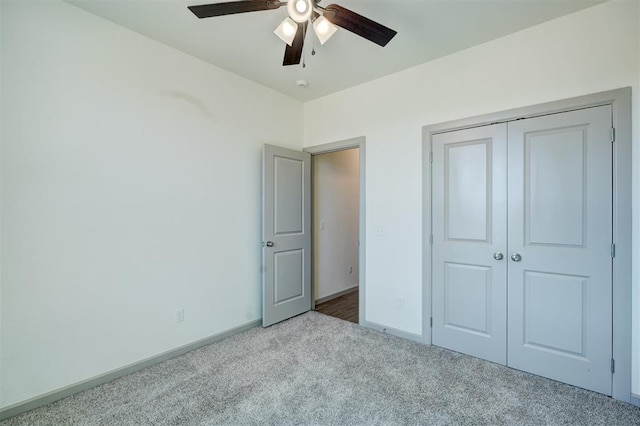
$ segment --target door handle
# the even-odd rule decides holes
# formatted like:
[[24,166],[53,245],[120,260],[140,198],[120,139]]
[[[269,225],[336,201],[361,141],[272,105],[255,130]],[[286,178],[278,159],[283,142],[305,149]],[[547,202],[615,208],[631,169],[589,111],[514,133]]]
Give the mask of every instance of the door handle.
[[495,252],[493,255],[494,259],[499,261],[503,259],[504,256],[503,255],[501,252]]
[[521,261],[522,258],[520,254],[519,253],[515,253],[511,255],[511,257],[512,261],[517,262]]
[[270,241],[267,241],[266,244],[267,247],[274,247],[275,243],[274,245],[274,242]]

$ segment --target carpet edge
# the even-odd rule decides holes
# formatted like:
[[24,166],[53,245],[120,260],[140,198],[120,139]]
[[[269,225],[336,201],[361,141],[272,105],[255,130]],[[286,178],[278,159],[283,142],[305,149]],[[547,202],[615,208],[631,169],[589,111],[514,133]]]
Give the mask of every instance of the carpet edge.
[[54,390],[21,402],[16,403],[0,409],[0,421],[7,419],[86,390],[109,382],[124,376],[144,369],[202,347],[222,340],[257,327],[262,324],[262,319],[260,318],[193,342],[121,367],[90,378]]

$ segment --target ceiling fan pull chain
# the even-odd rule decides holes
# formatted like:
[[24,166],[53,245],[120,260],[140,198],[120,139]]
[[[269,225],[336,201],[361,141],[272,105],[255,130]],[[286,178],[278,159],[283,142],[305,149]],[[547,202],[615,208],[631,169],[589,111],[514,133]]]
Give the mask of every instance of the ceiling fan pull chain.
[[315,56],[316,53],[315,48],[315,37],[312,36],[312,50],[311,55],[314,56]]
[[[303,46],[303,50],[302,55],[303,53],[302,61],[302,65],[303,69],[306,68],[306,50]],[[305,40],[307,35],[306,26],[303,26],[303,40]]]

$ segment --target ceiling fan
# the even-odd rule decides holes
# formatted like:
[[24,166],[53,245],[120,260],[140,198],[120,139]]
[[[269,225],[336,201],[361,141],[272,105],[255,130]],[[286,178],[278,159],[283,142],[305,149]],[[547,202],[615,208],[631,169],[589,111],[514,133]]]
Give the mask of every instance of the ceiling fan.
[[299,64],[301,59],[307,27],[310,21],[321,44],[325,43],[337,30],[337,26],[341,27],[377,44],[384,47],[398,32],[334,3],[325,7],[318,6],[321,0],[291,0],[282,2],[278,0],[241,0],[228,2],[190,6],[187,8],[199,18],[204,18],[249,12],[277,9],[283,5],[287,6],[288,15],[276,29],[274,33],[287,44],[285,51],[283,66]]

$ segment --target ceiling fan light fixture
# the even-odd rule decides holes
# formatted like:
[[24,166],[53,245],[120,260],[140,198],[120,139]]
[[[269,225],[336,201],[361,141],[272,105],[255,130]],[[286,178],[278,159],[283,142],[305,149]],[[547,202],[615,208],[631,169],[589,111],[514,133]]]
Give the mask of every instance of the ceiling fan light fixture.
[[295,37],[298,28],[298,24],[291,19],[292,18],[286,17],[281,23],[274,32],[279,38],[290,46],[291,46]]
[[313,23],[314,31],[319,40],[322,46],[327,40],[329,40],[337,30],[336,26],[323,16],[319,16]]
[[300,0],[301,1],[296,1],[296,10],[300,13],[305,13],[307,9],[307,5],[304,1]]
[[306,22],[310,17],[313,11],[313,7],[312,0],[291,0],[287,2],[287,10],[290,17],[293,21],[300,23]]

